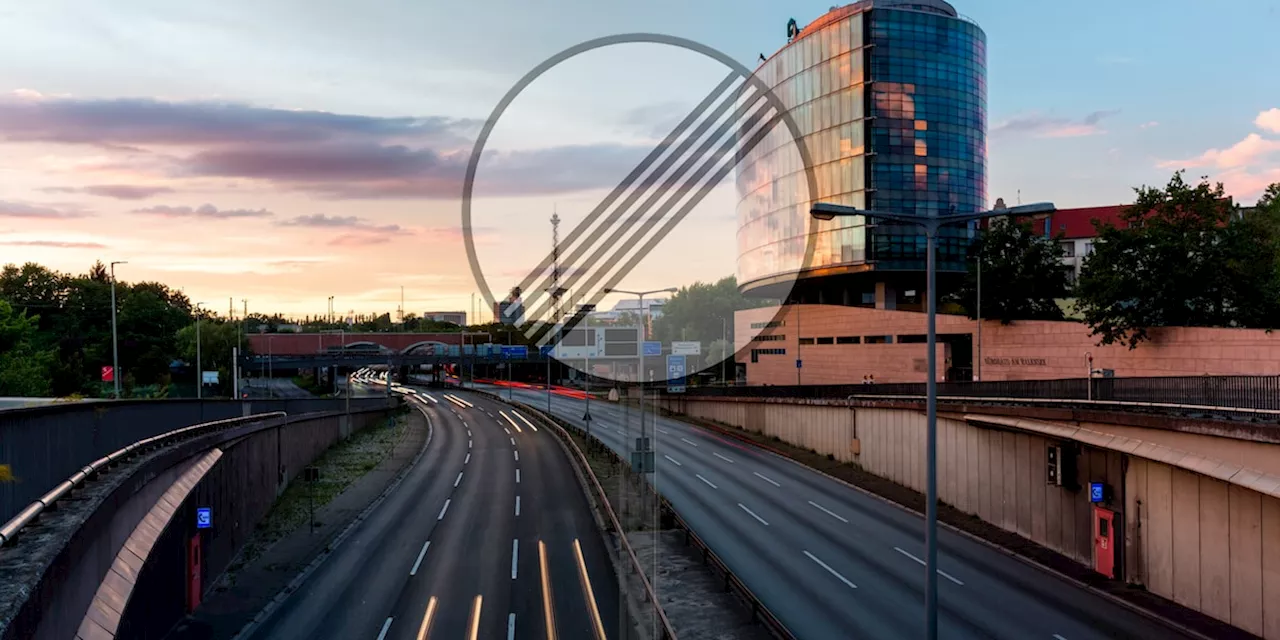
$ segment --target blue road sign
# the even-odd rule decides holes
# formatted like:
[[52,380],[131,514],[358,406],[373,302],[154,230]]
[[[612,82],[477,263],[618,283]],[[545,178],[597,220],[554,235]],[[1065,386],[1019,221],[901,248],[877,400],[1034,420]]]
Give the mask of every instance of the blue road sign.
[[643,355],[647,357],[662,356],[662,345],[660,341],[643,341]]
[[196,529],[207,529],[212,527],[212,509],[208,507],[201,507],[196,509]]
[[682,393],[685,391],[686,361],[686,356],[682,355],[667,355],[667,369],[668,387],[667,389],[669,393]]
[[527,347],[523,345],[503,345],[501,348],[501,355],[504,359],[527,358],[528,352]]
[[554,352],[555,345],[544,345],[540,347],[539,352],[542,357],[552,356]]
[[1090,501],[1094,503],[1100,503],[1104,501],[1105,493],[1104,487],[1106,486],[1101,482],[1091,482],[1089,487],[1090,491]]

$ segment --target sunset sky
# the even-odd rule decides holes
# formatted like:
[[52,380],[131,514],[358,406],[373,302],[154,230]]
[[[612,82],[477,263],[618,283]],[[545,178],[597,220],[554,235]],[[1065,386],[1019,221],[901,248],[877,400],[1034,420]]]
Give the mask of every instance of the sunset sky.
[[[407,311],[468,309],[476,287],[461,242],[459,197],[464,168],[483,120],[516,80],[551,54],[590,38],[631,31],[681,35],[723,51],[749,67],[784,44],[788,17],[804,24],[828,10],[831,1],[555,2],[298,1],[197,3],[142,0],[104,2],[47,0],[0,7],[0,263],[35,261],[63,271],[83,272],[96,260],[125,260],[121,280],[160,280],[219,311],[248,298],[250,310],[318,315],[333,295],[338,312],[394,311],[404,287]],[[1274,42],[1280,1],[1064,3],[957,0],[957,9],[982,25],[989,39],[989,198],[1054,202],[1061,207],[1126,203],[1134,185],[1163,184],[1177,167],[1221,181],[1238,201],[1251,204],[1269,182],[1280,182],[1280,53]],[[487,280],[498,294],[515,283],[549,250],[552,209],[573,226],[725,72],[720,65],[691,53],[643,44],[586,53],[540,78],[507,110],[490,139],[476,185],[476,241]],[[735,251],[732,186],[727,182],[623,285],[635,289],[675,286],[732,274]]]

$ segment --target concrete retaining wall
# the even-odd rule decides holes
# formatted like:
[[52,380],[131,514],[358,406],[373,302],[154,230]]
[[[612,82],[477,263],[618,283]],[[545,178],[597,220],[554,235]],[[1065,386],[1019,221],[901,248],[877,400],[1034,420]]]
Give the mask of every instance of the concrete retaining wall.
[[[293,414],[344,410],[346,399],[320,398],[244,400],[135,400],[65,403],[0,411],[0,464],[9,464],[17,481],[0,484],[0,523],[5,522],[49,490],[87,464],[131,443],[175,429],[198,423],[274,411],[284,411]],[[386,406],[386,398],[352,398],[352,411]]]
[[[1106,482],[1116,493],[1104,506],[1117,512],[1126,537],[1117,559],[1121,577],[1146,586],[1152,592],[1271,640],[1280,638],[1280,500],[1200,474],[1111,450],[1081,445],[1077,459],[1077,483]],[[1046,483],[1046,450],[1054,442],[1042,435],[976,425],[957,416],[938,416],[938,499],[1091,567],[1094,563],[1093,521],[1086,491],[1073,491]],[[778,437],[785,442],[860,465],[865,470],[921,492],[925,489],[925,414],[919,409],[832,406],[666,397],[662,404],[672,411]],[[1130,438],[1142,430],[1129,428]]]

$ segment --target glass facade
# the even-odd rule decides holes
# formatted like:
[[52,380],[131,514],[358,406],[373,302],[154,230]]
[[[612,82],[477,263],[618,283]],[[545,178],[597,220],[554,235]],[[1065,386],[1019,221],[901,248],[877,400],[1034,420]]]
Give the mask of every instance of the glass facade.
[[[985,37],[979,27],[956,17],[903,8],[877,8],[885,4],[868,1],[836,9],[806,27],[803,34],[760,66],[755,74],[772,89],[794,117],[810,154],[818,191],[810,195],[800,158],[787,127],[776,127],[738,164],[738,282],[747,289],[794,276],[803,269],[807,241],[812,233],[815,249],[807,270],[817,273],[868,264],[883,270],[923,269],[924,239],[915,229],[882,226],[869,229],[859,217],[817,221],[807,213],[813,201],[868,208],[918,212],[979,209],[985,205]],[[939,268],[962,270],[970,231],[957,228],[939,243]]]
[[[967,212],[985,209],[986,192],[986,120],[985,35],[977,25],[954,17],[909,10],[873,9],[867,15],[869,43],[873,45],[868,63],[871,88],[869,137],[874,155],[870,178],[874,193],[869,204],[873,209],[929,215],[952,211]],[[925,239],[917,228],[881,224],[872,233],[870,258],[880,270],[919,270],[925,267]],[[964,256],[972,234],[969,228],[950,228],[940,231],[937,257],[939,270],[965,271]]]

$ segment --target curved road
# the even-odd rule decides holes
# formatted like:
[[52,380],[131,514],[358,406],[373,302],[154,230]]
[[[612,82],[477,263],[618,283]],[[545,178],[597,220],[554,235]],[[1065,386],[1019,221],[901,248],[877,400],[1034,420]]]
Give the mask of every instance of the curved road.
[[248,637],[266,639],[300,639],[549,638],[584,639],[619,636],[620,604],[617,578],[569,461],[551,433],[529,428],[510,408],[475,394],[457,393],[457,404],[432,391],[437,404],[418,396],[409,401],[428,416],[433,431],[425,454],[393,491],[331,556]]
[[[923,518],[779,457],[689,424],[646,414],[657,462],[656,487],[693,528],[799,639],[919,637],[923,632],[924,567]],[[1077,586],[941,527],[939,541],[940,638],[996,638],[1014,640],[1099,640],[1121,638],[1178,638],[1173,630]],[[591,434],[619,453],[639,435],[638,409],[591,401]],[[585,401],[552,395],[552,412],[582,428]],[[545,411],[547,404],[546,392],[515,388],[514,399]],[[490,388],[506,397],[507,389]]]

